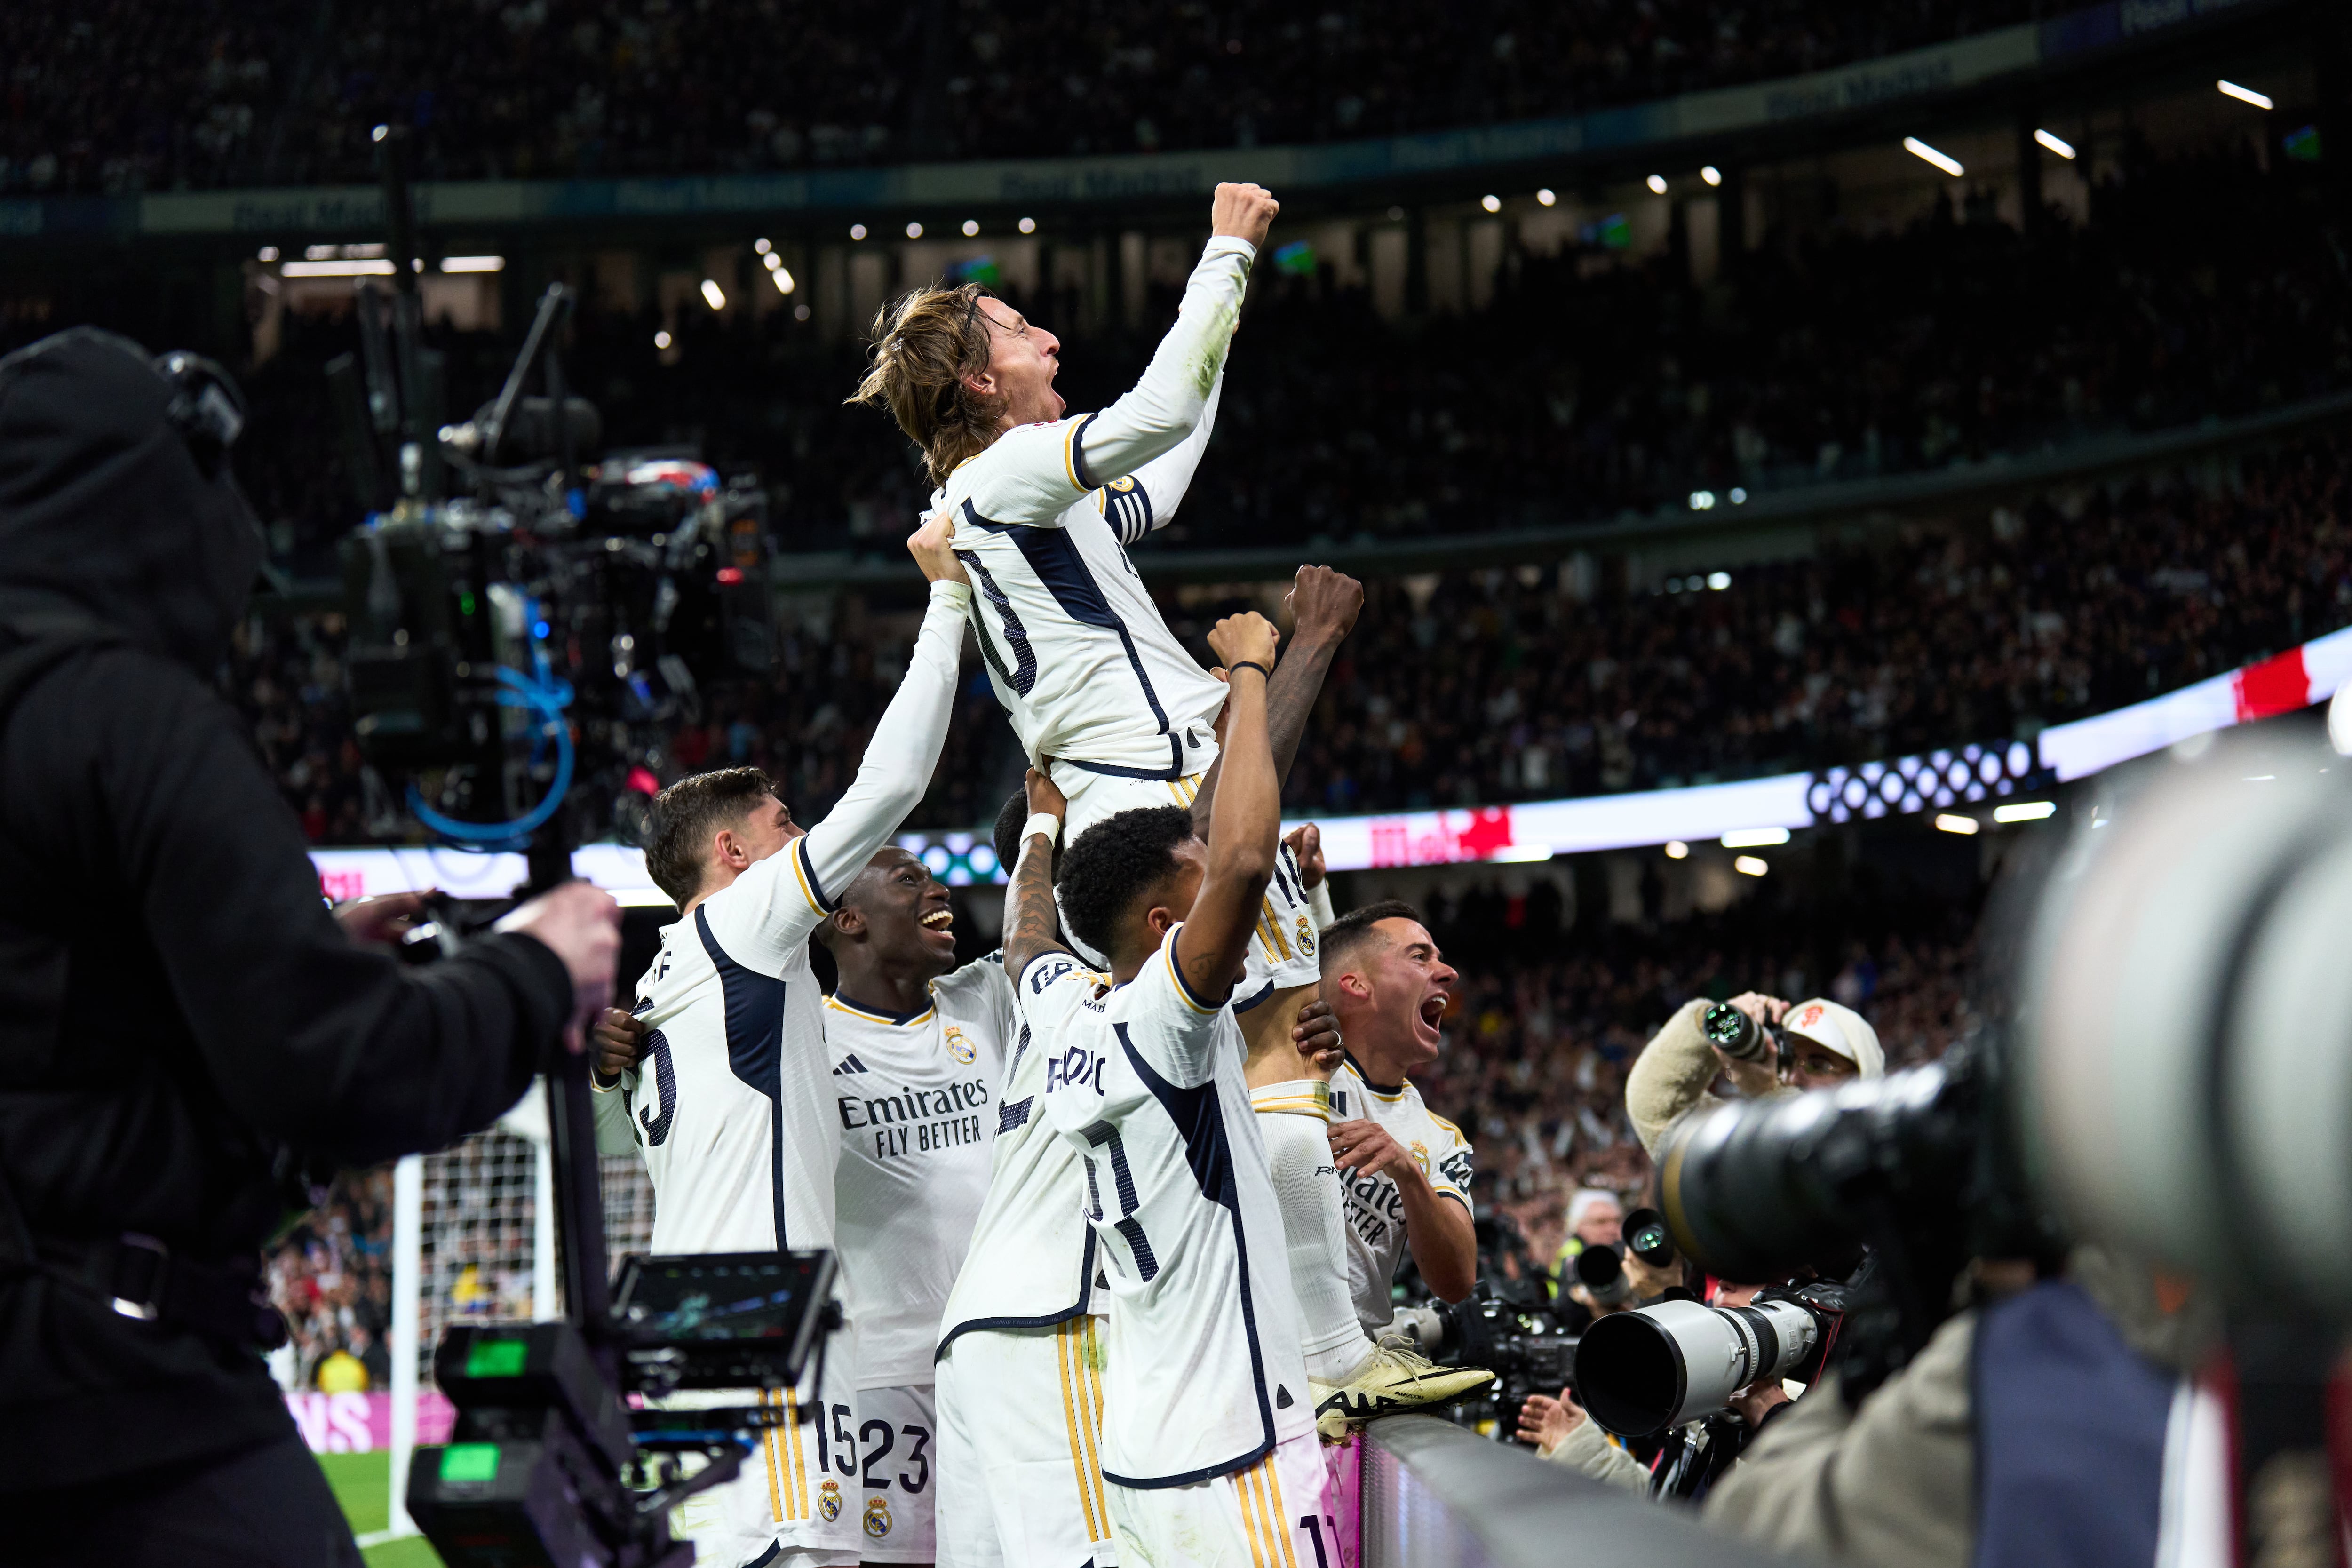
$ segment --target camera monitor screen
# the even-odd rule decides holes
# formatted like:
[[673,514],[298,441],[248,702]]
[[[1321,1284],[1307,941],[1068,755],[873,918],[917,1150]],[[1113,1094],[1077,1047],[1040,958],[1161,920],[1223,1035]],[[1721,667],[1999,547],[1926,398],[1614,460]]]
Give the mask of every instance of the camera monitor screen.
[[614,1291],[614,1315],[632,1341],[629,1360],[636,1365],[665,1364],[679,1373],[676,1386],[688,1388],[781,1386],[794,1381],[822,1327],[835,1268],[829,1251],[631,1257],[624,1262]]

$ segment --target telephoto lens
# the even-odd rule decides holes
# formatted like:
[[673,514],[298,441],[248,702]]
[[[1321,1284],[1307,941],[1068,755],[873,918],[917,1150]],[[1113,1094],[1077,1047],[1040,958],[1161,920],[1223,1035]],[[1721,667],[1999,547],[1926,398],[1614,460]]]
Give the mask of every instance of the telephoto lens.
[[1701,1018],[1701,1031],[1706,1039],[1727,1056],[1742,1061],[1762,1061],[1770,1058],[1773,1032],[1729,1003],[1715,1003],[1706,1009]]
[[1622,1269],[1622,1255],[1616,1247],[1606,1245],[1591,1245],[1575,1256],[1574,1264],[1578,1283],[1581,1284],[1597,1306],[1614,1306],[1627,1300],[1631,1291],[1631,1285]]
[[1775,1299],[1737,1308],[1710,1308],[1694,1301],[1668,1300],[1598,1319],[1583,1334],[1575,1360],[1574,1382],[1588,1413],[1605,1430],[1621,1436],[1645,1436],[1723,1410],[1735,1392],[1760,1379],[1779,1379],[1801,1365],[1819,1343],[1822,1329],[1815,1312],[1794,1301]]
[[1625,1216],[1622,1228],[1624,1249],[1654,1269],[1668,1268],[1675,1262],[1677,1255],[1664,1216],[1655,1209],[1641,1208]]

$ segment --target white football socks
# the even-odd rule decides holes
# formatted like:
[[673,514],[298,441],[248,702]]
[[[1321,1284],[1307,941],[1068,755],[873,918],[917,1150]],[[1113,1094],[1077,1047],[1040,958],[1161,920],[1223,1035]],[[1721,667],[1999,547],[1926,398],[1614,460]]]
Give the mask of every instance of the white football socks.
[[1302,1334],[1309,1377],[1326,1384],[1345,1384],[1370,1359],[1376,1347],[1359,1323],[1349,1290],[1344,1196],[1328,1137],[1328,1119],[1317,1107],[1328,1108],[1328,1086],[1313,1080],[1301,1080],[1254,1089],[1252,1095],[1283,1221],[1293,1286],[1300,1309]]

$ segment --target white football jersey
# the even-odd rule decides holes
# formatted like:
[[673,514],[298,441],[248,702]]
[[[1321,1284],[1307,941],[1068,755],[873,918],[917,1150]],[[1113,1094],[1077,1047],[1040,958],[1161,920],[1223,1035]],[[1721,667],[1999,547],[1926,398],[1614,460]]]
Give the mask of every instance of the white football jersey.
[[662,948],[638,984],[635,1012],[650,1026],[637,1067],[597,1101],[600,1146],[610,1148],[622,1133],[641,1151],[656,1194],[651,1246],[656,1254],[826,1248],[835,1247],[835,1172],[841,1137],[824,1028],[824,1000],[810,965],[807,941],[845,888],[921,799],[942,747],[955,689],[966,592],[961,584],[936,584],[905,678],[876,728],[856,780],[825,819],[661,931]]
[[1226,355],[1255,251],[1244,240],[1213,239],[1192,275],[1178,319],[1137,387],[1103,412],[1018,427],[957,468],[932,498],[931,512],[947,511],[956,522],[955,547],[975,590],[971,618],[994,687],[1034,766],[1047,757],[1122,776],[1175,779],[1204,770],[1216,754],[1213,726],[1225,691],[1175,639],[1137,574],[1126,548],[1169,521],[1191,479],[1212,426]]
[[1084,1214],[1084,1184],[1077,1152],[1057,1136],[1041,1110],[1047,1064],[1032,1029],[1024,1021],[1018,1025],[998,1092],[989,1180],[965,1258],[937,1326],[940,1354],[960,1335],[980,1330],[1043,1328],[1104,1310],[1103,1293],[1095,1287],[1100,1266],[1095,1237]]
[[[1373,1120],[1407,1151],[1439,1194],[1454,1199],[1475,1214],[1472,1197],[1473,1147],[1458,1127],[1429,1111],[1417,1089],[1407,1080],[1392,1089],[1370,1087],[1351,1056],[1335,1073],[1329,1084],[1333,1113],[1338,1121]],[[1394,1180],[1383,1173],[1343,1173],[1348,1226],[1350,1291],[1361,1325],[1373,1335],[1388,1328],[1393,1313],[1391,1285],[1409,1247],[1403,1204]]]
[[1013,1031],[1014,1005],[999,954],[990,954],[933,982],[929,1006],[915,1016],[887,1014],[838,993],[826,1003],[824,1016],[841,1146],[835,1174],[839,1247],[849,1281],[849,1311],[859,1331],[858,1387],[865,1389],[929,1384],[940,1322],[988,1189],[1004,1044]]
[[1243,1069],[1244,1044],[1228,1005],[1202,1005],[1186,987],[1173,963],[1174,929],[1133,982],[1113,989],[1066,953],[1034,960],[1018,982],[1020,1005],[1045,1062],[1045,1112],[1082,1161],[1087,1212],[1108,1264],[1111,1294],[1101,1472],[1113,1484],[1146,1489],[1187,1485],[1251,1467],[1283,1440],[1312,1430],[1314,1416],[1281,1215]]

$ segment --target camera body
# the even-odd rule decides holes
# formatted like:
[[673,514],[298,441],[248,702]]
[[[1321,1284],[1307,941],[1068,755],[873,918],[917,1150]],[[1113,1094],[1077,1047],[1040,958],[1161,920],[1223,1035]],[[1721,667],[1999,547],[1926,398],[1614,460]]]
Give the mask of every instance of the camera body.
[[[723,485],[714,469],[672,453],[621,455],[590,468],[586,486],[564,497],[550,492],[555,477],[511,486],[489,504],[464,498],[372,518],[345,541],[341,559],[351,638],[346,668],[361,753],[381,771],[412,780],[418,816],[450,838],[484,839],[481,830],[525,820],[577,780],[654,760],[667,726],[699,712],[698,672],[764,673],[772,657],[766,578],[766,497],[754,484]],[[628,822],[583,826],[634,837]]]
[[1456,1304],[1435,1300],[1408,1316],[1420,1352],[1443,1365],[1487,1368],[1496,1378],[1466,1413],[1480,1426],[1490,1413],[1497,1434],[1507,1436],[1516,1431],[1519,1410],[1530,1394],[1555,1395],[1571,1381],[1579,1337],[1558,1322],[1538,1287],[1531,1291],[1510,1289],[1523,1282],[1510,1281],[1499,1292],[1491,1279],[1483,1277],[1470,1297]]

